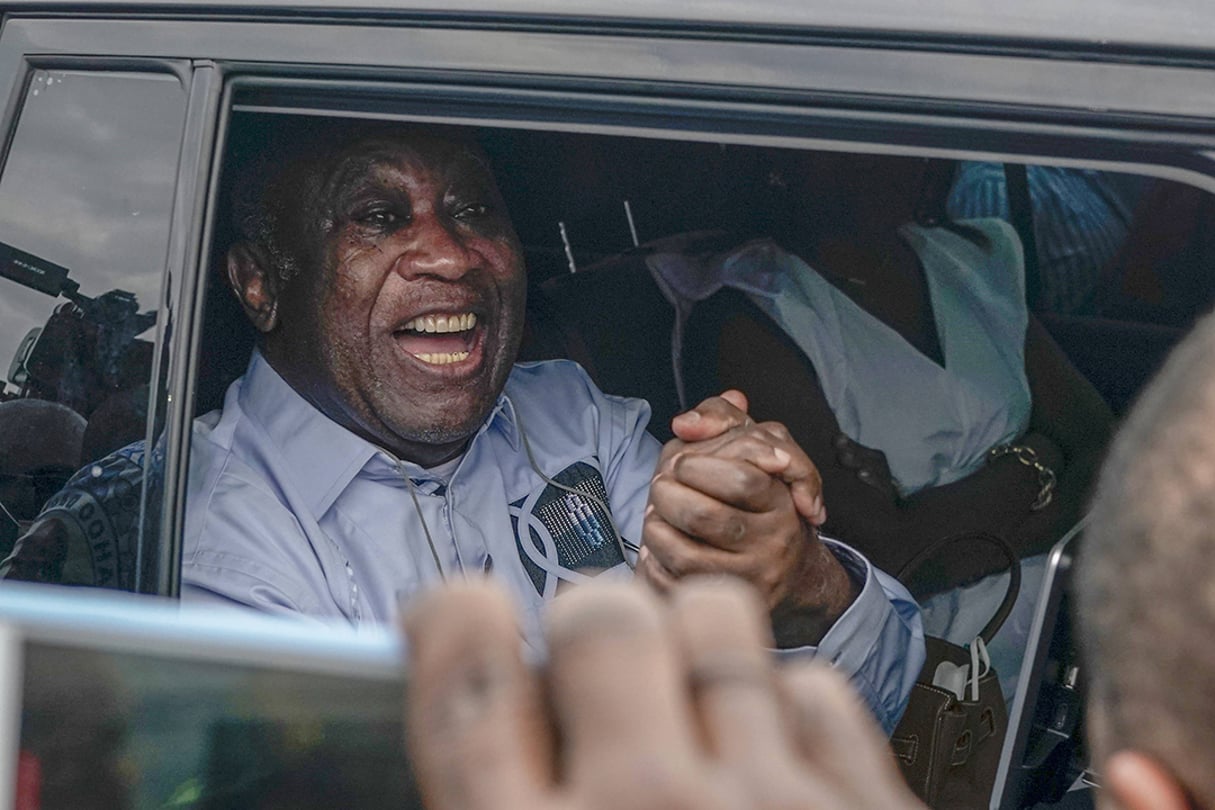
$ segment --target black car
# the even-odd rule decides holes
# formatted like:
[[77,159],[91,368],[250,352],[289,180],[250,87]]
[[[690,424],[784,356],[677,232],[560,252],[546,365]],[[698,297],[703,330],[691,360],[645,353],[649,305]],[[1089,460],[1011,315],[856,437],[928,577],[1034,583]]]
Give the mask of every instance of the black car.
[[[843,269],[831,283],[859,302],[873,280],[846,272],[852,261],[890,276],[897,248],[874,239],[864,254],[805,245],[831,221],[843,233],[865,237],[898,205],[931,227],[979,216],[1005,219],[1024,256],[1020,304],[1056,348],[1060,374],[1082,382],[1083,397],[1053,377],[1030,381],[1035,401],[1052,403],[1087,471],[1074,482],[1017,457],[1036,496],[1056,503],[1023,551],[1042,553],[1077,520],[1111,426],[1195,319],[1215,304],[1215,10],[1201,3],[1138,4],[1109,0],[1036,4],[853,2],[680,3],[498,0],[484,3],[164,2],[8,2],[0,30],[3,154],[0,182],[0,394],[0,553],[5,577],[177,596],[192,419],[216,408],[249,359],[254,335],[226,287],[222,268],[233,233],[229,194],[264,135],[288,117],[421,122],[470,128],[491,158],[527,258],[530,300],[523,358],[569,357],[582,363],[605,392],[649,399],[655,435],[668,438],[670,417],[740,374],[774,379],[769,418],[796,420],[815,369],[772,360],[789,336],[770,329],[730,356],[731,323],[753,315],[737,296],[714,299],[689,316],[650,270],[653,255],[720,256],[755,239],[772,239],[790,252]],[[855,446],[813,452],[831,489],[870,492],[864,477],[887,463],[855,436]],[[864,550],[873,515],[841,508],[832,529]],[[898,322],[907,291],[898,288],[869,307],[901,333],[924,326]],[[954,563],[958,579],[992,570],[990,561],[961,554]],[[875,543],[873,559],[893,571],[912,554]],[[946,363],[931,317],[920,352]],[[919,595],[940,591],[931,574],[913,585]],[[847,224],[831,218],[847,199],[855,204]],[[886,469],[890,498],[910,498]],[[52,532],[37,522],[52,511],[62,517]],[[895,412],[917,409],[891,393]],[[994,521],[1003,512],[968,503]],[[133,806],[163,806],[163,794]]]

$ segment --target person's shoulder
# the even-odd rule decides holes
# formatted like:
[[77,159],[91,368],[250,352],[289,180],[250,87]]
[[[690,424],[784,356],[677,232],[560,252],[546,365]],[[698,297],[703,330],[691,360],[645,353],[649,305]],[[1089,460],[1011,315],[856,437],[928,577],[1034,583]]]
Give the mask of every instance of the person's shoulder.
[[972,233],[967,240],[973,253],[972,259],[974,266],[992,266],[1002,268],[1003,273],[987,274],[994,282],[1010,282],[1015,291],[1022,287],[1024,252],[1020,237],[1014,226],[1005,220],[997,218],[980,218],[964,221],[960,224],[972,229]]
[[1019,265],[1022,260],[1022,246],[1016,229],[1008,222],[997,217],[977,217],[953,220],[947,223],[935,225],[922,225],[910,222],[899,229],[905,235],[918,233],[927,243],[936,245],[938,249],[954,257],[965,266],[975,267],[988,265],[992,263]]
[[575,419],[588,409],[612,413],[613,417],[634,421],[638,418],[648,422],[650,410],[648,402],[640,398],[609,394],[600,389],[585,369],[575,361],[562,359],[516,363],[506,385],[505,393],[517,409],[523,407],[530,411],[545,412],[552,420]]
[[298,518],[284,498],[265,481],[236,464],[230,463],[207,480],[190,479],[182,541],[183,572],[193,571],[192,577],[212,590],[223,591],[223,583],[241,582],[237,590],[271,587],[284,592],[308,592],[301,583],[307,566],[301,565],[299,550],[307,548],[307,538]]
[[574,401],[610,402],[624,404],[645,402],[639,398],[613,395],[602,390],[583,367],[575,361],[566,358],[516,363],[507,382],[505,390],[506,394],[513,399],[523,396],[542,398],[548,401],[555,407]]
[[966,225],[981,232],[991,244],[997,247],[1002,247],[1006,245],[1020,243],[1018,234],[1014,226],[1006,220],[998,217],[983,217],[963,221]]
[[521,362],[515,364],[506,384],[506,393],[511,396],[528,395],[541,396],[558,394],[579,395],[603,394],[582,366],[573,360],[563,359],[545,360]]
[[240,394],[244,380],[243,375],[230,385],[221,407],[199,415],[192,422],[192,439],[196,443],[225,448],[230,447],[239,425],[245,421],[244,411],[240,404]]
[[214,411],[195,420],[188,464],[186,516],[187,520],[187,537],[206,535],[205,524],[216,521],[217,516],[235,514],[246,516],[259,515],[261,520],[271,520],[281,515],[284,520],[290,511],[282,494],[282,481],[250,447],[242,447],[242,440],[235,425],[228,423],[228,418],[237,414]]
[[245,378],[241,377],[230,386],[222,407],[197,416],[193,421],[189,461],[191,490],[196,489],[200,482],[234,478],[255,485],[273,476],[265,467],[263,454],[258,452],[262,432],[242,406],[240,394]]

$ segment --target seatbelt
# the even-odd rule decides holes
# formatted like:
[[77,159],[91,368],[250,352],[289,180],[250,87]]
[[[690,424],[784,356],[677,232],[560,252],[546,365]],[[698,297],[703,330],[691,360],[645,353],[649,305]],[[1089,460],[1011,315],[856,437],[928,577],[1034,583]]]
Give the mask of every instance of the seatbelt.
[[1041,291],[1041,283],[1035,230],[1033,226],[1033,209],[1025,164],[1005,163],[1004,170],[1011,223],[1015,229],[1021,241],[1023,248],[1027,308],[1032,312],[1038,309]]

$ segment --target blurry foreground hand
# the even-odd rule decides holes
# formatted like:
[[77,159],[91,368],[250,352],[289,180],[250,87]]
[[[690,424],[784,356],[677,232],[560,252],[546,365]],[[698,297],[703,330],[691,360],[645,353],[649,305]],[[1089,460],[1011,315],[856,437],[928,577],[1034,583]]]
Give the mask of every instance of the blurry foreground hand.
[[822,665],[804,664],[778,669],[772,663],[767,615],[755,595],[742,583],[692,581],[677,586],[666,604],[636,585],[584,586],[551,603],[548,624],[549,662],[541,671],[523,664],[510,600],[490,583],[465,583],[441,590],[420,601],[405,619],[411,654],[406,729],[417,776],[428,810],[528,810],[551,808],[663,810],[667,808],[886,810],[923,809],[902,783],[885,742],[844,679]]

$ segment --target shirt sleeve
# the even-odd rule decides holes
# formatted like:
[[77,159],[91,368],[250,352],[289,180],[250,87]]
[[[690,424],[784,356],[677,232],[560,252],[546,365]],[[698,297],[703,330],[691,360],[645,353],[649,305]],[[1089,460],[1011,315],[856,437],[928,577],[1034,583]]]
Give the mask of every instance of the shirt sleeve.
[[854,687],[870,707],[888,735],[893,731],[906,707],[913,686],[924,664],[926,654],[920,608],[902,584],[877,568],[848,546],[824,537],[823,541],[836,556],[854,581],[861,585],[860,593],[849,608],[840,616],[818,645],[777,651],[782,660],[809,657],[823,658],[849,677]]

